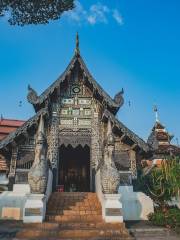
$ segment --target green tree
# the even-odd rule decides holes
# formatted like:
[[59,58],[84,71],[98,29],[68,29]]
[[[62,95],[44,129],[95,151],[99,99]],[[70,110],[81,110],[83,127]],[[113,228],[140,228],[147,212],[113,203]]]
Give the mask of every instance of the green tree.
[[160,168],[154,167],[150,172],[150,173],[145,176],[142,177],[141,182],[143,183],[146,193],[151,196],[151,197],[158,206],[162,208],[166,207],[167,203],[172,200],[173,196],[174,197],[180,196],[180,158],[176,157],[171,157],[167,159],[166,159],[162,162],[162,166]]
[[71,9],[74,7],[73,0],[0,0],[0,17],[6,17],[8,21],[11,25],[18,25],[22,26],[32,24],[46,24],[50,22],[48,21],[55,20],[56,20],[60,18],[63,12]]

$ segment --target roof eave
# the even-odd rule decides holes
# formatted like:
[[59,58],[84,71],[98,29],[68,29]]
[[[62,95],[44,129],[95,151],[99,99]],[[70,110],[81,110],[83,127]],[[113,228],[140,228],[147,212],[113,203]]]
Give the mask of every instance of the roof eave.
[[3,138],[0,142],[0,150],[2,150],[2,149],[10,144],[12,144],[16,139],[18,137],[22,134],[26,132],[28,128],[29,128],[38,121],[40,116],[43,115],[43,116],[47,114],[47,109],[41,109],[39,112],[27,121],[20,127],[16,129],[16,130],[11,133],[6,136],[8,137]]
[[120,106],[113,101],[113,100],[105,91],[96,81],[92,76],[89,71],[80,54],[74,54],[74,55],[67,68],[66,69],[54,83],[46,90],[40,95],[35,103],[33,103],[34,108],[36,112],[39,110],[44,102],[48,97],[50,95],[54,92],[56,88],[58,88],[60,83],[64,81],[66,77],[69,72],[73,68],[76,61],[79,61],[81,67],[88,79],[92,84],[94,89],[96,89],[99,93],[106,101],[107,105],[109,106],[109,110],[114,114],[116,114],[118,111],[120,107]]
[[138,145],[140,149],[141,149],[145,152],[148,152],[152,150],[150,146],[142,139],[132,131],[129,129],[121,122],[112,114],[108,111],[106,109],[103,115],[103,117],[110,118],[112,122],[113,120],[114,126],[115,126],[121,130],[121,132],[131,139],[134,143]]

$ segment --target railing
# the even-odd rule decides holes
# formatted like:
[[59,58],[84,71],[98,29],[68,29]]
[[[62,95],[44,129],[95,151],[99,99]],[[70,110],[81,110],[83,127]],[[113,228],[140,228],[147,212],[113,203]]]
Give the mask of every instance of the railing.
[[119,171],[120,175],[120,185],[123,186],[127,186],[132,185],[132,175],[131,171]]
[[28,183],[28,175],[29,169],[16,169],[15,183],[18,184],[23,184]]
[[18,163],[17,161],[17,168],[20,169],[30,169],[32,167],[33,161],[29,161],[24,163]]

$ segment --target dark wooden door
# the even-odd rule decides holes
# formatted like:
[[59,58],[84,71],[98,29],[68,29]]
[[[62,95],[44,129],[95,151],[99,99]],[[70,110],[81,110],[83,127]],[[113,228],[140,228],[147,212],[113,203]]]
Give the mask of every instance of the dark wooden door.
[[64,147],[66,146],[61,146],[60,150],[59,173],[58,185],[61,185],[61,188],[64,188],[64,191],[79,192],[86,192],[90,191],[90,151],[88,146],[83,147],[81,146],[74,148],[72,146]]

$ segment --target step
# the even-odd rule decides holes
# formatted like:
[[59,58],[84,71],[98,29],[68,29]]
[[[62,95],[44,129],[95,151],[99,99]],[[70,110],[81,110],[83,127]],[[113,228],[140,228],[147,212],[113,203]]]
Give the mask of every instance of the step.
[[49,238],[53,237],[60,238],[88,238],[86,239],[94,237],[95,238],[102,237],[106,238],[107,237],[128,237],[128,233],[126,230],[122,229],[113,230],[111,229],[82,229],[64,230],[62,229],[58,231],[43,230],[29,229],[23,229],[23,230],[17,233],[16,236],[18,238],[36,239],[39,238]]
[[51,194],[47,207],[46,217],[46,221],[40,225],[28,225],[16,236],[19,238],[38,239],[75,239],[89,239],[96,240],[100,239],[107,240],[114,240],[131,239],[127,230],[124,223],[105,223],[102,217],[102,208],[96,193],[68,193],[64,192],[62,193],[56,192]]
[[100,210],[102,209],[100,205],[98,205],[95,203],[92,205],[88,205],[84,203],[78,204],[79,203],[71,204],[61,204],[59,203],[58,205],[50,206],[48,204],[47,209],[47,211],[64,210],[64,209],[67,210],[87,210],[85,209],[94,210]]
[[[59,238],[57,239],[57,237],[49,237],[48,238],[46,237],[36,239],[38,240],[137,240],[133,237],[128,236],[126,237],[114,237],[110,236],[112,237],[90,237],[86,238],[84,237],[80,238],[82,237],[75,238],[77,237],[71,238],[66,238],[62,237],[64,238],[58,237]],[[27,240],[27,238],[20,238],[22,237],[18,238],[20,237],[16,238],[18,237],[12,239],[17,240]],[[145,239],[137,239],[140,240],[147,240]],[[161,240],[161,239],[154,239],[157,240]],[[5,239],[7,240],[7,238],[2,238]],[[146,239],[149,240],[153,240],[151,239]],[[165,240],[163,238],[162,240]],[[173,239],[176,240],[178,239]]]
[[77,215],[75,216],[80,215],[101,215],[102,217],[102,211],[100,210],[83,209],[79,210],[69,210],[66,209],[62,210],[58,210],[54,211],[56,210],[47,211],[46,214],[49,215],[57,215],[61,216],[66,215],[64,216],[69,215]]
[[85,199],[94,200],[98,200],[98,198],[96,194],[97,193],[80,193],[76,192],[78,193],[62,192],[64,193],[59,192],[55,192],[51,194],[50,199],[64,199],[68,201],[69,200],[81,200]]
[[[21,222],[18,226],[14,223],[7,222],[6,224],[5,222],[1,224],[2,230],[1,228],[0,238],[3,237],[3,239],[11,239],[10,236],[17,240],[27,239],[50,240],[68,240],[66,239],[73,240],[81,240],[85,239],[94,240],[120,240],[124,239],[128,240],[132,239],[128,234],[124,224],[109,224],[103,222],[99,223],[73,223],[75,222],[67,223],[51,223],[47,222],[39,223],[24,224]],[[5,229],[4,225],[5,223]]]
[[82,200],[86,198],[87,199],[98,199],[96,193],[88,193],[72,192],[55,192],[53,193],[52,193],[50,198],[53,199],[67,199],[65,200],[73,199],[77,199],[75,200],[79,199]]
[[49,221],[65,222],[72,221],[88,221],[86,222],[95,221],[101,221],[102,219],[102,208],[96,193],[82,193],[77,192],[73,193],[69,192],[62,192],[64,193],[54,192],[56,193],[52,193],[47,206],[46,216],[46,220]]
[[66,215],[102,215],[102,211],[100,210],[94,210],[83,208],[85,209],[75,210],[58,210],[54,211],[56,210],[47,211],[47,215],[61,215],[59,216]]
[[123,223],[106,223],[103,221],[99,222],[66,222],[62,223],[52,222],[34,223],[28,223],[21,225],[21,228],[32,229],[45,230],[49,230],[66,229],[81,229],[81,228],[85,229],[89,228],[90,229],[94,228],[97,229],[120,229],[125,228],[125,224]]
[[93,208],[85,207],[77,207],[79,208],[70,206],[69,207],[65,207],[54,209],[47,209],[47,214],[66,215],[74,214],[75,215],[79,214],[83,212],[86,212],[86,214],[90,214],[95,215],[99,214],[102,215],[102,209],[91,207]]
[[71,221],[78,222],[84,221],[89,222],[97,222],[102,221],[102,216],[100,215],[65,215],[67,216],[63,215],[62,216],[60,215],[46,215],[46,221],[48,221],[55,222],[53,221],[62,222],[73,222]]
[[64,203],[72,203],[77,201],[81,201],[82,203],[82,201],[92,203],[97,201],[98,203],[99,201],[96,195],[92,196],[75,196],[75,197],[71,195],[67,196],[66,195],[64,196],[61,194],[57,195],[59,194],[54,194],[56,195],[51,195],[50,200],[49,198],[50,203],[54,204],[52,203],[56,202],[55,203],[59,202]]

